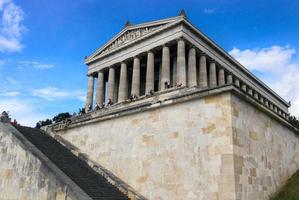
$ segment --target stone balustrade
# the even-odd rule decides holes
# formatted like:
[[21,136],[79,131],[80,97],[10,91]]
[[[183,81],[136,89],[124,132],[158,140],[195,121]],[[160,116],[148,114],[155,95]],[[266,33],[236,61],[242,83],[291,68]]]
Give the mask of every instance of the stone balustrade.
[[[250,97],[254,99],[265,107],[283,118],[288,119],[289,114],[285,112],[259,92],[232,72],[229,71],[218,63],[212,58],[208,56],[183,38],[178,38],[177,40],[143,53],[127,59],[114,65],[103,69],[97,73],[88,76],[88,84],[86,106],[86,110],[92,109],[94,101],[94,90],[96,93],[95,104],[99,107],[103,107],[108,100],[112,104],[122,103],[133,97],[138,99],[142,96],[151,96],[160,91],[166,91],[172,88],[190,88],[195,87],[204,89],[217,87],[225,85],[234,85]],[[96,91],[94,82],[97,77]]]

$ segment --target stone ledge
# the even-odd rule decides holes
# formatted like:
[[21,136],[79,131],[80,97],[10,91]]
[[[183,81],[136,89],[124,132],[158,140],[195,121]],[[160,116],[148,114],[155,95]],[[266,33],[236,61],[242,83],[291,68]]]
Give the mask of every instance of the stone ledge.
[[68,126],[60,126],[60,123],[49,126],[49,128],[58,131],[66,130],[70,128],[74,128],[80,126],[96,122],[108,120],[114,118],[141,112],[148,110],[170,105],[183,102],[208,96],[215,95],[225,92],[231,92],[241,97],[245,100],[253,105],[263,112],[271,116],[278,121],[289,128],[294,132],[299,133],[299,130],[293,126],[284,118],[278,114],[274,112],[252,96],[245,92],[240,88],[232,84],[227,85],[219,86],[212,88],[204,88],[204,89],[193,87],[195,88],[180,88],[175,90],[171,90],[168,92],[158,93],[153,96],[146,98],[138,99],[134,101],[130,102],[124,102],[103,110],[96,111],[88,113],[85,115],[74,118],[72,123]]

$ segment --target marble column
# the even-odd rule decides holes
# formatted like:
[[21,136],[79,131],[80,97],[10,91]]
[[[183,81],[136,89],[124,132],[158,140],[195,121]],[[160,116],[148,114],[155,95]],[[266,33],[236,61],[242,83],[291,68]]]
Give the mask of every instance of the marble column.
[[140,94],[140,58],[136,57],[134,57],[133,66],[132,84],[131,95],[134,95],[139,96]]
[[240,87],[240,81],[237,79],[235,79],[235,83],[234,84],[238,87]]
[[91,75],[89,75],[88,78],[88,87],[87,92],[86,105],[86,109],[90,108],[88,107],[91,106],[92,108],[93,104],[94,88],[94,77]]
[[181,37],[178,41],[177,46],[177,85],[186,86],[186,65],[185,48],[185,42]]
[[228,74],[227,77],[227,84],[232,84],[233,82],[233,78],[231,74]]
[[112,67],[109,68],[108,83],[108,99],[111,99],[114,103],[114,97],[115,81],[115,69]]
[[246,92],[247,92],[247,85],[243,83],[241,87],[242,90]]
[[97,87],[96,98],[96,102],[98,106],[102,106],[102,105],[104,101],[105,90],[104,79],[104,73],[103,71],[99,71],[98,74]]
[[118,102],[120,102],[125,101],[128,97],[128,88],[127,71],[127,64],[124,62],[121,63],[120,76],[119,89],[118,98]]
[[166,82],[170,82],[170,54],[169,47],[167,46],[163,46],[162,53],[162,68],[161,77],[162,75],[160,86],[161,84],[161,90],[165,90],[166,88],[165,89],[165,84]]
[[260,101],[263,105],[264,103],[264,99],[261,95],[260,97]]
[[154,90],[154,53],[151,51],[149,51],[147,57],[147,62],[146,79],[146,89],[145,93],[147,94],[152,90]]
[[253,91],[250,87],[248,90],[248,93],[251,97],[253,95]]
[[203,88],[208,87],[207,71],[207,67],[206,56],[203,52],[200,56],[200,60],[199,75],[199,84],[200,88]]
[[225,85],[225,74],[224,69],[220,69],[219,71],[218,78],[218,83],[220,86]]
[[196,73],[196,51],[194,46],[193,46],[189,49],[188,58],[188,87],[193,87],[197,86]]
[[216,87],[217,85],[217,79],[216,68],[216,64],[214,60],[213,59],[210,63],[209,68],[209,87]]
[[254,92],[254,98],[258,100],[259,98],[259,94],[256,92]]

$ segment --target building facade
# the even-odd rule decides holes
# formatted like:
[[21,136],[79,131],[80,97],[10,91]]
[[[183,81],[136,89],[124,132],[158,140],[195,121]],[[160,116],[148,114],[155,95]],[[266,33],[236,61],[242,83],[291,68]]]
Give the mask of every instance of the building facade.
[[134,95],[141,97],[149,95],[151,91],[155,93],[176,88],[190,88],[195,87],[204,89],[211,88],[228,84],[233,84],[245,91],[282,117],[287,118],[289,104],[235,60],[227,53],[195,27],[188,21],[184,11],[179,16],[172,18],[136,25],[126,24],[125,28],[110,41],[84,60],[88,67],[88,84],[86,106],[101,105],[110,98],[115,103],[119,103],[124,102]]
[[288,122],[289,114],[288,110],[289,104],[188,21],[186,14],[182,11],[179,16],[136,25],[127,23],[123,30],[103,46],[84,60],[87,66],[88,85],[86,103],[86,113],[72,118],[70,124],[56,124],[51,128],[61,140],[76,147],[81,154],[91,163],[101,166],[127,185],[121,188],[131,194],[132,199],[169,200],[180,200],[184,199],[197,200],[205,199],[214,200],[268,200],[299,167],[299,141],[297,136],[298,130]]

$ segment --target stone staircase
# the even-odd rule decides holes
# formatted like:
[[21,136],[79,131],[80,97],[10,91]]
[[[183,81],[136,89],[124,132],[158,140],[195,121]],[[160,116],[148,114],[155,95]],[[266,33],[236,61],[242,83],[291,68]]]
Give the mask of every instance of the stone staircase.
[[15,128],[35,146],[46,156],[62,171],[74,182],[88,195],[95,200],[129,200],[129,198],[106,180],[104,177],[97,173],[86,163],[77,157],[70,151],[50,136],[44,133],[42,130],[28,127],[19,126]]

